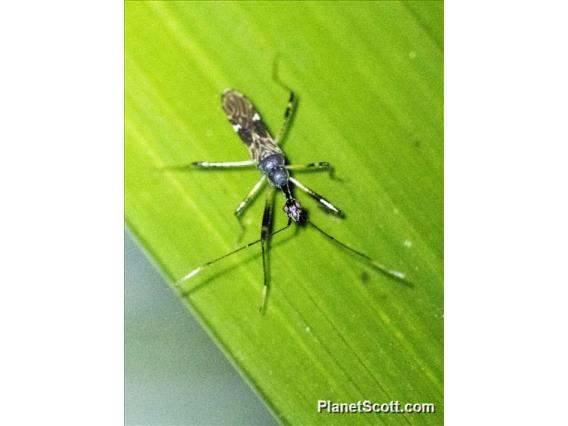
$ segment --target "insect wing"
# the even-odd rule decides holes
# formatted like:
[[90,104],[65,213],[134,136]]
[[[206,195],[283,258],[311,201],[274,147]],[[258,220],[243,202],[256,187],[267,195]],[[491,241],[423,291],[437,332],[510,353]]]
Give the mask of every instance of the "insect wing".
[[260,116],[248,98],[235,90],[228,90],[223,93],[222,100],[223,108],[229,121],[244,143],[249,146],[254,142],[261,140],[272,140],[267,128]]

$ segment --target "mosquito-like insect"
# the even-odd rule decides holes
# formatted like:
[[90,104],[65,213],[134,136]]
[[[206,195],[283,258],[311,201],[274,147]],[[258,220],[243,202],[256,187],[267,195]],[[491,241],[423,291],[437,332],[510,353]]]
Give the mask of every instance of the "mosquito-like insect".
[[[274,235],[286,229],[293,223],[309,225],[332,241],[361,258],[384,273],[399,280],[404,280],[405,276],[402,272],[389,269],[367,255],[338,240],[308,220],[307,214],[293,194],[292,185],[304,192],[314,199],[325,209],[332,214],[343,217],[342,211],[332,203],[291,176],[290,171],[315,170],[333,170],[328,162],[315,162],[303,164],[287,164],[285,155],[280,145],[285,137],[297,103],[295,93],[278,79],[276,71],[273,77],[277,84],[289,91],[289,100],[284,116],[284,122],[275,139],[272,137],[258,112],[248,98],[236,90],[228,89],[222,95],[221,100],[223,109],[231,125],[248,149],[251,159],[246,161],[216,162],[199,161],[191,163],[193,167],[201,169],[241,169],[256,166],[262,176],[235,210],[235,215],[239,217],[257,194],[263,189],[267,182],[270,184],[263,215],[260,238],[199,266],[177,281],[176,286],[188,281],[209,266],[240,251],[259,243],[261,247],[264,280],[260,310],[264,313],[269,285],[268,259],[269,239]],[[276,190],[281,190],[285,197],[284,211],[288,217],[288,224],[272,233],[273,207]]]

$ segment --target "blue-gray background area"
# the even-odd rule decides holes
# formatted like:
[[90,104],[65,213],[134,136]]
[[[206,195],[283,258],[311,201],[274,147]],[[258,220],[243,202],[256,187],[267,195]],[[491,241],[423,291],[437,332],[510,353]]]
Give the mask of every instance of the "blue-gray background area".
[[232,425],[236,424],[257,425],[276,425],[277,422],[256,394],[236,371],[212,340],[182,304],[137,245],[129,232],[125,230],[125,321],[124,325],[125,353],[125,425]]

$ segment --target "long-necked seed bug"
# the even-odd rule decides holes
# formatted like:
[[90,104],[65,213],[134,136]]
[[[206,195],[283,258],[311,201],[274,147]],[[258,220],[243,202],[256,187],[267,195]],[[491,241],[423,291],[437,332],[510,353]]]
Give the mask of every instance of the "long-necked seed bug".
[[[257,194],[269,183],[269,187],[263,215],[260,238],[195,268],[177,281],[176,285],[186,282],[214,263],[254,245],[260,243],[261,247],[264,281],[260,311],[264,313],[269,286],[269,275],[267,258],[270,237],[286,229],[293,223],[310,226],[329,239],[367,262],[384,273],[396,279],[405,281],[405,273],[389,269],[369,256],[336,239],[309,220],[305,211],[293,194],[293,187],[300,189],[314,199],[331,214],[342,217],[342,211],[332,203],[291,176],[290,171],[315,170],[333,170],[328,162],[315,162],[303,164],[287,164],[285,155],[280,145],[285,137],[297,103],[296,94],[277,77],[276,63],[273,76],[276,83],[289,92],[289,100],[284,116],[284,122],[275,139],[272,137],[266,125],[250,100],[240,92],[230,89],[224,91],[221,98],[223,109],[231,125],[248,149],[251,158],[245,161],[217,162],[199,161],[191,163],[192,167],[202,169],[239,169],[255,167],[260,171],[261,177],[235,210],[235,215],[239,217]],[[276,191],[281,191],[285,197],[284,211],[288,217],[288,224],[272,233],[273,207]]]

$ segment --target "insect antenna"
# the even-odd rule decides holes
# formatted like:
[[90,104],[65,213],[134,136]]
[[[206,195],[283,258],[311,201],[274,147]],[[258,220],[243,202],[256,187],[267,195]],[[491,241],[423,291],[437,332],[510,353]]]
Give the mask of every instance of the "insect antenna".
[[[260,238],[256,240],[242,246],[224,255],[217,258],[211,260],[197,267],[175,282],[174,286],[178,286],[191,279],[202,271],[209,266],[243,250],[261,242]],[[289,221],[287,225],[277,230],[270,234],[272,236],[277,234],[283,231],[289,227],[291,223]]]
[[310,221],[307,221],[307,223],[330,240],[347,250],[355,254],[360,257],[366,261],[371,265],[386,275],[409,284],[411,283],[406,280],[404,273],[399,271],[389,269],[366,254],[359,251],[342,242],[336,238],[326,232]]

